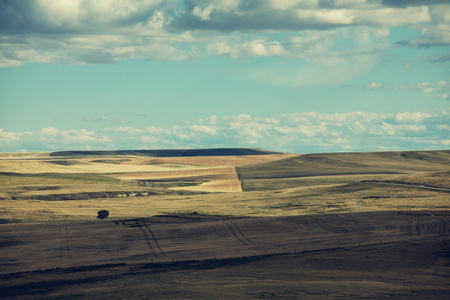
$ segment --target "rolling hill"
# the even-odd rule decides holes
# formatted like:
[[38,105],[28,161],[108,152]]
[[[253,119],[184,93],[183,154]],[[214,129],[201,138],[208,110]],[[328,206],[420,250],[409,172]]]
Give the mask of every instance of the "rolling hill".
[[[108,298],[209,299],[221,297],[229,299],[349,299],[398,297],[408,299],[449,299],[448,275],[450,271],[450,151],[416,151],[306,154],[301,155],[240,148],[228,149],[82,151],[0,155],[0,299],[91,299]],[[96,212],[106,209],[110,212],[108,220],[96,220]]]
[[448,169],[450,165],[450,151],[414,151],[392,152],[374,152],[352,153],[336,153],[308,154],[265,163],[237,167],[240,180],[251,179],[274,179],[316,176],[339,175],[372,174],[399,174],[417,172],[443,171]]
[[158,150],[127,150],[105,151],[62,151],[49,153],[51,157],[62,157],[72,156],[78,157],[82,156],[86,157],[99,156],[136,156],[159,157],[185,157],[208,156],[231,156],[254,155],[260,155],[283,154],[282,152],[277,152],[258,149],[240,148],[217,148],[213,149],[182,149],[164,150],[166,149]]

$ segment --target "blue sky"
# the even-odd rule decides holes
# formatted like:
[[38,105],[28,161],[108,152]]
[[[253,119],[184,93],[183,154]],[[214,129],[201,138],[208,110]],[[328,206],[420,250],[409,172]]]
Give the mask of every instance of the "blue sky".
[[150,0],[135,1],[113,0],[84,1],[80,0],[53,1],[49,0],[20,1],[0,0],[0,152],[72,150],[246,147],[301,153],[317,152],[450,149],[450,1],[438,0],[348,0],[201,0],[170,1]]

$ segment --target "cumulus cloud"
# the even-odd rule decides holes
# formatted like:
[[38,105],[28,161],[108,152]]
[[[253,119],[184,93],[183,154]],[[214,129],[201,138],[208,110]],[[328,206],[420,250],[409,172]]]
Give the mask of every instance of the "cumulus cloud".
[[245,114],[221,118],[214,116],[168,127],[160,127],[150,126],[142,128],[126,127],[122,126],[105,128],[101,133],[84,129],[62,130],[52,127],[47,127],[31,132],[9,132],[0,128],[0,140],[2,144],[1,151],[14,152],[24,149],[31,151],[41,151],[75,149],[141,149],[184,148],[245,147],[256,147],[265,149],[300,153],[346,151],[373,151],[387,149],[446,149],[450,136],[450,111],[444,110],[439,112],[428,112],[422,111],[394,113],[375,113],[359,112],[337,113],[332,114],[315,112],[284,114],[261,118]]
[[397,113],[395,116],[395,120],[400,123],[405,122],[421,122],[426,119],[429,118],[431,118],[433,115],[429,113],[419,112],[405,112],[401,113]]
[[116,128],[106,128],[105,131],[112,131],[117,133],[120,132],[131,134],[139,134],[145,132],[143,131],[145,130],[131,127],[118,127]]
[[[399,42],[400,45],[406,45],[416,47],[422,47],[441,46],[450,45],[450,5],[446,4],[447,5],[438,5],[430,7],[430,14],[431,22],[426,23],[420,28],[421,34],[416,38],[410,40],[404,41]],[[444,3],[449,1],[440,1]],[[439,1],[435,1],[436,3]]]
[[401,7],[414,6],[427,5],[436,4],[440,4],[448,2],[448,0],[382,0],[383,5],[394,6],[403,6]]
[[234,58],[245,57],[275,56],[280,56],[284,54],[285,50],[281,44],[277,41],[267,41],[263,39],[254,40],[240,44],[230,45],[222,42],[218,42],[210,45],[208,45],[208,49],[218,55],[228,55]]
[[21,1],[8,0],[0,2],[0,22],[2,31],[7,32],[30,33],[67,33],[100,32],[110,29],[114,26],[128,22],[133,23],[148,20],[148,15],[152,15],[156,8],[161,6],[162,1],[158,0],[103,0],[95,1],[73,0],[58,1],[52,0],[41,0]]
[[148,0],[142,1],[109,0],[95,1],[75,0],[71,1],[36,0],[32,1],[0,1],[0,31],[2,35],[0,45],[4,50],[0,52],[0,62],[3,66],[10,67],[32,62],[49,62],[63,64],[113,63],[119,60],[134,58],[142,58],[162,60],[183,60],[187,58],[186,53],[175,45],[182,37],[178,34],[168,35],[164,29],[169,20],[165,13],[167,6],[174,5],[175,1]]
[[413,7],[384,5],[378,1],[296,1],[292,0],[278,1],[207,1],[185,0],[183,13],[171,23],[174,28],[187,28],[191,30],[244,31],[271,31],[275,30],[282,31],[292,31],[308,29],[324,29],[335,26],[358,25],[371,25],[380,24],[396,26],[415,24],[430,21],[427,5]]
[[[389,26],[413,26],[421,31],[421,36],[401,43],[413,46],[429,46],[449,44],[449,4],[437,5],[446,1],[416,1],[362,0],[266,0],[256,1],[234,0],[115,0],[88,1],[82,0],[61,1],[51,0],[11,1],[0,1],[0,67],[13,67],[35,62],[65,64],[115,63],[120,60],[142,58],[152,60],[173,60],[178,61],[208,55],[225,55],[235,58],[246,57],[279,56],[310,60],[315,58],[330,66],[345,60],[345,55],[366,55],[382,51],[388,46],[386,39]],[[353,41],[346,50],[335,51],[335,43],[327,40],[336,33],[341,38]],[[346,37],[338,34],[351,34],[352,29],[358,32]],[[191,49],[185,45],[190,43]]]
[[60,139],[70,142],[81,143],[88,143],[92,142],[96,143],[100,142],[101,143],[108,142],[111,140],[105,136],[101,136],[94,132],[85,129],[77,130],[73,129],[64,131],[65,130],[60,130],[53,127],[44,127],[37,132],[38,136],[47,141],[56,142]]
[[9,143],[14,142],[20,140],[23,135],[22,133],[8,132],[6,131],[2,128],[0,128],[0,141],[2,141],[6,143]]
[[78,130],[74,129],[70,130],[62,130],[52,127],[45,127],[36,131],[14,132],[6,132],[4,129],[0,128],[0,141],[2,141],[2,146],[0,150],[6,152],[20,152],[26,149],[29,151],[48,151],[58,149],[80,149],[101,148],[110,147],[111,140],[108,136],[84,129]]
[[212,135],[216,135],[217,133],[217,131],[213,128],[209,126],[203,125],[194,125],[191,127],[193,131],[198,132],[204,133]]

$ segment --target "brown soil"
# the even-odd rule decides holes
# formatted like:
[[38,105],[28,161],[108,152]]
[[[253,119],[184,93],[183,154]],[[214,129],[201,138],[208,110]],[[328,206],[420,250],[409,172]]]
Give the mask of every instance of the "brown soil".
[[108,263],[131,263],[181,261],[195,259],[225,258],[322,250],[337,248],[352,248],[367,245],[383,244],[450,234],[450,214],[401,214],[394,212],[372,212],[370,213],[358,213],[262,218],[249,218],[233,219],[221,217],[203,216],[196,214],[185,216],[160,216],[142,219],[109,221],[103,220],[84,223],[56,224],[3,224],[0,234],[2,263],[0,267],[0,273],[73,266],[94,265]]

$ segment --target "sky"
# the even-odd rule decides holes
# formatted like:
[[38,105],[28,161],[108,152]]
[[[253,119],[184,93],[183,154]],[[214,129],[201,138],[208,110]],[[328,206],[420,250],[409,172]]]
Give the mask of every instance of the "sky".
[[0,152],[26,152],[72,150],[160,149],[241,147],[300,153],[450,149],[450,1],[442,0],[117,0],[30,0],[26,1],[0,0]]

